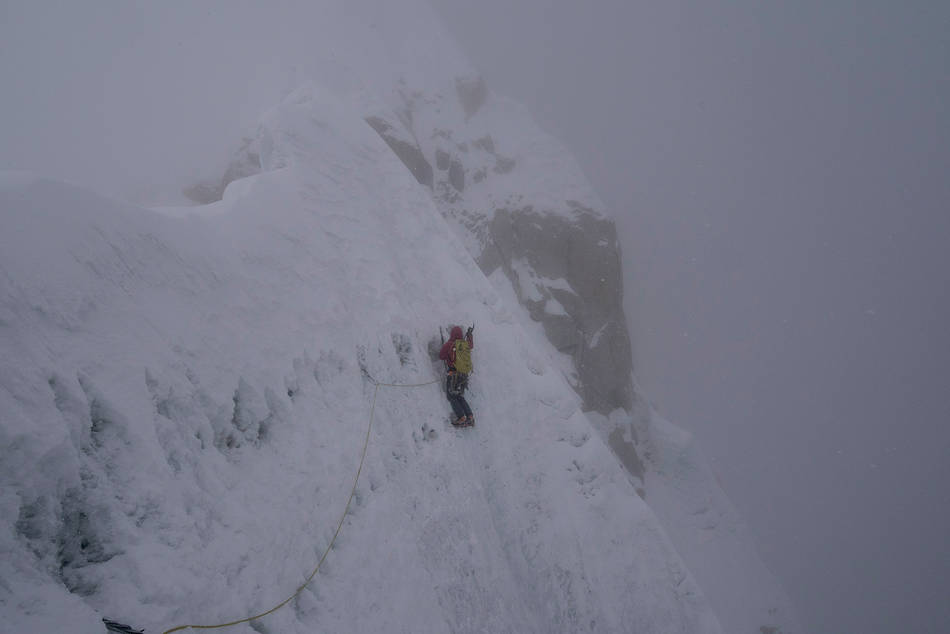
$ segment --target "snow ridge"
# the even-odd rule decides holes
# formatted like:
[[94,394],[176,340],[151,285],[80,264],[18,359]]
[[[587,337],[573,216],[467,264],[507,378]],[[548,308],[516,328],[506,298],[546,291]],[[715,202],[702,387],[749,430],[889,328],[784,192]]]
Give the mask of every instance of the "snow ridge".
[[270,608],[300,586],[330,542],[357,465],[377,382],[422,383],[440,378],[428,350],[439,327],[463,318],[478,323],[470,399],[479,419],[476,428],[459,432],[446,425],[447,404],[439,386],[379,393],[363,471],[339,535],[313,583],[285,608],[237,631],[574,632],[579,631],[720,632],[718,623],[657,521],[579,408],[579,398],[530,337],[440,216],[428,195],[349,103],[310,83],[265,116],[261,129],[261,173],[234,187],[218,213],[157,213],[117,203],[71,186],[45,181],[11,182],[0,190],[0,398],[0,505],[1,607],[11,631],[101,632],[101,616],[159,631],[176,623],[225,621]]

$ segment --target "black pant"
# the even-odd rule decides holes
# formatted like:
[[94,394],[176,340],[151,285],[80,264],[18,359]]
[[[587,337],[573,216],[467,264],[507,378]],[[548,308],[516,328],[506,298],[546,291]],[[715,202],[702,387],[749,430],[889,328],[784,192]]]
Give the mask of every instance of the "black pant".
[[446,395],[455,414],[456,418],[460,418],[464,415],[470,417],[473,415],[471,409],[463,395],[464,391],[467,386],[467,375],[456,373],[447,376],[446,385]]

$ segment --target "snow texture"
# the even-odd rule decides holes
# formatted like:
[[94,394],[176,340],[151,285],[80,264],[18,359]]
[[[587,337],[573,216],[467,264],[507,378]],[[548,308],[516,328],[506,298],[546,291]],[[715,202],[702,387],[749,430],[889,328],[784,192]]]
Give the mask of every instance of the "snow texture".
[[[300,60],[293,74],[316,79],[287,95],[236,148],[230,167],[209,165],[208,180],[195,188],[217,202],[195,207],[140,208],[27,172],[0,172],[0,627],[3,632],[103,632],[102,616],[157,633],[180,624],[229,621],[268,609],[292,594],[313,570],[332,538],[357,473],[376,382],[414,384],[440,379],[441,367],[430,359],[440,326],[464,320],[478,323],[470,399],[479,423],[459,431],[446,424],[449,408],[440,386],[381,388],[355,499],[321,570],[299,597],[271,616],[221,632],[720,632],[795,634],[782,591],[755,555],[752,543],[692,442],[662,420],[633,425],[630,412],[581,414],[579,368],[518,298],[561,323],[587,288],[530,262],[530,253],[513,255],[515,285],[500,268],[478,267],[496,212],[526,210],[558,232],[582,218],[604,219],[605,211],[568,150],[538,127],[523,106],[489,91],[422,0],[321,0],[319,22],[288,24],[283,11],[260,11],[260,29],[281,29]],[[585,332],[586,364],[615,333],[599,316]],[[203,4],[225,27],[230,11],[247,16],[252,6],[220,1]],[[636,427],[649,449],[646,479],[632,476],[639,467]],[[265,76],[247,77],[248,102],[260,97]],[[605,253],[618,248],[613,233],[589,243]],[[411,173],[393,152],[410,150],[420,169]],[[318,43],[319,54],[297,48],[299,42]]]
[[521,322],[520,308],[503,299],[470,258],[423,189],[345,97],[311,82],[264,116],[259,134],[262,173],[231,184],[222,202],[203,209],[151,211],[119,203],[73,186],[21,175],[0,177],[0,526],[0,603],[5,631],[102,632],[102,615],[155,632],[186,623],[214,624],[268,609],[291,594],[313,569],[331,538],[354,481],[376,382],[421,383],[440,378],[427,350],[440,327],[463,318],[478,323],[470,398],[479,424],[470,430],[452,430],[445,422],[449,408],[440,387],[380,388],[369,445],[353,503],[321,571],[297,599],[265,619],[229,629],[234,632],[720,632],[718,621],[654,515],[578,406],[578,398]]

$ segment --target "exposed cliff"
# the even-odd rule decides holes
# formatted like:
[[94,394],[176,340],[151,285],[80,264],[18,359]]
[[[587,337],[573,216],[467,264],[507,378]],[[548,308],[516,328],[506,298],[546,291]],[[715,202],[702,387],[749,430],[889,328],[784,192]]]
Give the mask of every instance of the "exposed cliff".
[[[391,109],[379,108],[366,118],[421,183],[429,187],[441,212],[453,225],[486,276],[501,270],[527,314],[541,325],[552,346],[571,361],[562,367],[571,385],[583,400],[585,410],[607,416],[618,408],[631,413],[634,403],[631,344],[623,311],[621,257],[615,226],[567,150],[539,128],[520,106],[492,94],[480,77],[458,77],[443,90],[430,93],[411,89],[402,82],[396,91],[398,106]],[[628,464],[636,476],[643,477],[635,448],[627,447]],[[636,443],[636,431],[626,423],[628,434]]]
[[[265,115],[256,138],[262,173],[230,183],[220,202],[156,213],[60,183],[0,173],[0,453],[10,459],[0,461],[0,607],[9,631],[102,632],[101,615],[159,632],[186,623],[214,625],[262,613],[300,589],[283,607],[241,628],[277,632],[611,632],[720,634],[718,620],[658,521],[580,409],[580,400],[548,358],[549,346],[526,333],[518,306],[497,290],[476,265],[430,199],[348,101],[317,85],[306,85]],[[463,431],[451,428],[439,371],[430,364],[426,345],[439,326],[461,314],[477,320],[479,336],[469,394],[479,424]]]

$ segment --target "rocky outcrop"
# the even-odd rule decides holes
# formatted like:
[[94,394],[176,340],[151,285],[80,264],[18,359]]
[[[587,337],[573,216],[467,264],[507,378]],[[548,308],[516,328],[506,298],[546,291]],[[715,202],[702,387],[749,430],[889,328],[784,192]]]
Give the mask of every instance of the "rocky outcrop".
[[[389,113],[376,113],[366,119],[422,184],[432,187],[433,196],[444,216],[458,228],[471,253],[487,276],[501,268],[530,317],[541,323],[553,347],[570,358],[574,367],[567,377],[583,401],[584,410],[607,415],[618,409],[630,411],[634,402],[631,346],[622,305],[622,278],[619,247],[614,222],[594,206],[568,198],[551,201],[551,190],[537,190],[536,182],[567,180],[582,181],[582,192],[590,189],[565,150],[550,141],[523,112],[514,111],[521,144],[527,141],[531,151],[541,153],[537,163],[553,163],[554,173],[519,175],[519,161],[509,153],[527,151],[521,145],[510,143],[492,129],[492,123],[509,124],[512,113],[506,112],[493,121],[491,95],[481,77],[456,78],[454,99],[443,94],[421,94],[400,84],[401,103]],[[641,473],[635,450],[624,448],[634,473]],[[549,154],[563,153],[563,164]],[[521,189],[511,190],[512,181]]]
[[630,409],[632,405],[632,364],[631,347],[622,307],[622,273],[615,227],[613,222],[575,204],[579,213],[573,221],[559,215],[539,213],[530,207],[497,210],[490,225],[491,246],[479,258],[480,265],[489,275],[497,265],[504,270],[518,297],[533,319],[541,323],[549,340],[556,349],[572,358],[576,371],[575,388],[583,399],[586,408],[607,415],[616,408]]
[[431,165],[424,155],[416,142],[404,134],[399,134],[399,129],[393,124],[378,116],[368,116],[365,120],[381,137],[406,166],[420,184],[431,188],[433,184],[433,170]]
[[[396,103],[373,102],[363,116],[419,183],[430,189],[435,202],[487,276],[502,271],[527,314],[541,325],[553,348],[570,359],[561,369],[581,399],[584,411],[604,416],[600,431],[631,474],[642,477],[642,467],[636,451],[637,433],[630,421],[635,403],[631,347],[622,305],[623,294],[620,249],[613,221],[605,214],[576,163],[564,147],[540,130],[521,107],[494,98],[480,77],[455,79],[442,93],[417,91],[402,81],[395,86]],[[260,170],[260,155],[253,144],[246,143],[220,181],[190,194],[206,203],[220,198],[225,186],[238,175]]]
[[448,175],[448,181],[457,192],[463,192],[465,188],[465,171],[462,163],[457,160],[450,161],[447,177]]

